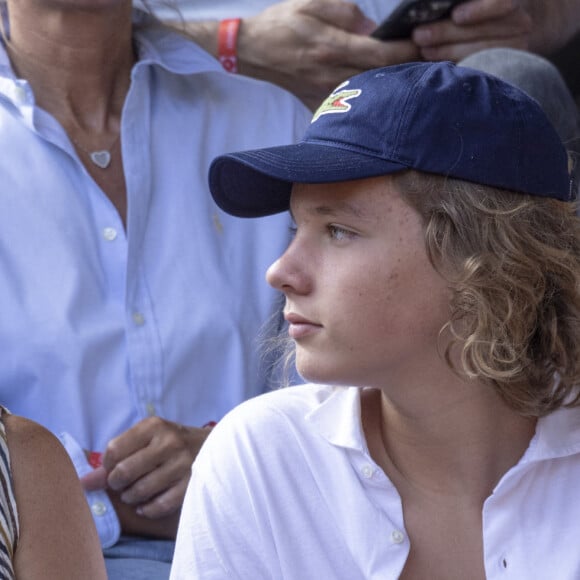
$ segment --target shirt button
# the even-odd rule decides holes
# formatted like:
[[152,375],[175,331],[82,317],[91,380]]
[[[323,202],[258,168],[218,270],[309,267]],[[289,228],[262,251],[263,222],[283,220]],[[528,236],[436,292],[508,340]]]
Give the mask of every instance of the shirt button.
[[147,414],[150,416],[154,416],[156,415],[156,411],[155,406],[153,403],[150,402],[146,404]]
[[142,313],[138,312],[134,312],[132,316],[133,321],[137,326],[141,326],[145,324],[145,319]]
[[361,472],[364,478],[369,479],[373,476],[374,472],[374,468],[370,465],[366,465],[362,467]]
[[103,229],[103,235],[104,239],[108,241],[112,241],[116,239],[117,235],[117,232],[115,228],[109,227],[107,227]]
[[404,535],[401,531],[397,530],[396,530],[391,533],[391,539],[392,543],[396,544],[400,544],[405,540],[405,536]]
[[101,516],[105,514],[107,510],[107,506],[102,502],[95,502],[95,503],[91,505],[91,509],[92,513],[96,516]]

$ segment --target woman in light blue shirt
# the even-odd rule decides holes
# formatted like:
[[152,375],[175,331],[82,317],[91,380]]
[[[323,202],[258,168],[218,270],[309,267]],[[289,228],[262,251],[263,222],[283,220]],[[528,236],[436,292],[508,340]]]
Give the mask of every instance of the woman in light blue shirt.
[[[263,280],[263,269],[287,243],[287,220],[282,218],[240,224],[219,210],[208,193],[206,178],[209,162],[218,154],[242,147],[292,142],[307,124],[310,115],[292,96],[275,87],[226,73],[211,55],[142,12],[133,12],[130,0],[8,0],[3,6],[4,40],[0,49],[0,206],[0,305],[0,349],[4,357],[0,372],[0,399],[15,413],[32,418],[62,437],[80,476],[96,475],[101,487],[88,496],[103,546],[115,551],[108,563],[110,577],[128,578],[122,568],[128,553],[152,561],[143,578],[167,577],[179,511],[193,459],[209,431],[205,424],[218,420],[233,406],[267,388],[269,371],[255,352],[261,326],[272,317],[275,328],[278,295]],[[120,534],[145,535],[169,541],[118,542]]]

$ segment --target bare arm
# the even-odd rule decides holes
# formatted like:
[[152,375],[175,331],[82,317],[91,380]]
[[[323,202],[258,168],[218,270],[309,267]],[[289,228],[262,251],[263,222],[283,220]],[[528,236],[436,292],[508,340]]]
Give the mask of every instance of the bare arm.
[[[364,16],[356,4],[339,0],[284,0],[273,5],[259,14],[244,20],[240,28],[238,43],[239,69],[241,73],[275,83],[292,92],[311,108],[315,108],[328,92],[346,78],[370,68],[423,59],[458,61],[482,49],[500,46],[531,50],[547,56],[560,48],[580,30],[580,0],[473,0],[456,7],[451,19],[416,28],[412,41],[382,42],[367,37],[377,24]],[[210,53],[217,55],[218,22],[185,22],[185,31]]]
[[[239,69],[241,73],[275,83],[292,92],[312,108],[316,107],[328,92],[348,77],[368,69],[419,59],[418,48],[410,41],[383,42],[368,37],[377,24],[365,17],[356,4],[339,0],[286,0],[274,4],[257,15],[243,20],[239,31],[238,44]],[[217,22],[189,22],[186,26],[189,34],[204,48],[215,55],[217,50]]]
[[106,571],[98,537],[91,515],[72,463],[58,440],[49,432],[37,424],[18,416],[7,416],[5,422],[20,523],[20,537],[15,556],[15,572],[18,580],[61,580],[65,578],[72,580],[106,580]]

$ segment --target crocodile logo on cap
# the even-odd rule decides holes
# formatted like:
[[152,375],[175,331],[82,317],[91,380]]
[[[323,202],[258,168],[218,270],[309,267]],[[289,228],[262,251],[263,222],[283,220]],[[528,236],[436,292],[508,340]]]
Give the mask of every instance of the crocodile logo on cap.
[[358,97],[363,92],[359,89],[350,89],[343,88],[348,85],[348,81],[347,81],[336,88],[323,102],[315,112],[311,122],[312,124],[323,115],[327,114],[342,113],[346,113],[351,109],[351,105],[348,100]]

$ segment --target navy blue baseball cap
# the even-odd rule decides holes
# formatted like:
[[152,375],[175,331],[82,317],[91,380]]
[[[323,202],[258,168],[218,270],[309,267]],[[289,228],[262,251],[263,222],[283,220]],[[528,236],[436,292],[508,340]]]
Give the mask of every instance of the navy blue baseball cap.
[[562,141],[537,102],[518,88],[486,73],[445,62],[433,63],[412,63],[371,70],[353,77],[336,88],[317,110],[302,140],[296,144],[227,154],[215,159],[210,168],[209,178],[210,190],[217,204],[226,212],[241,217],[259,217],[288,210],[292,183],[329,183],[373,177],[412,169],[533,195],[568,201],[573,198],[568,167],[568,156]]

